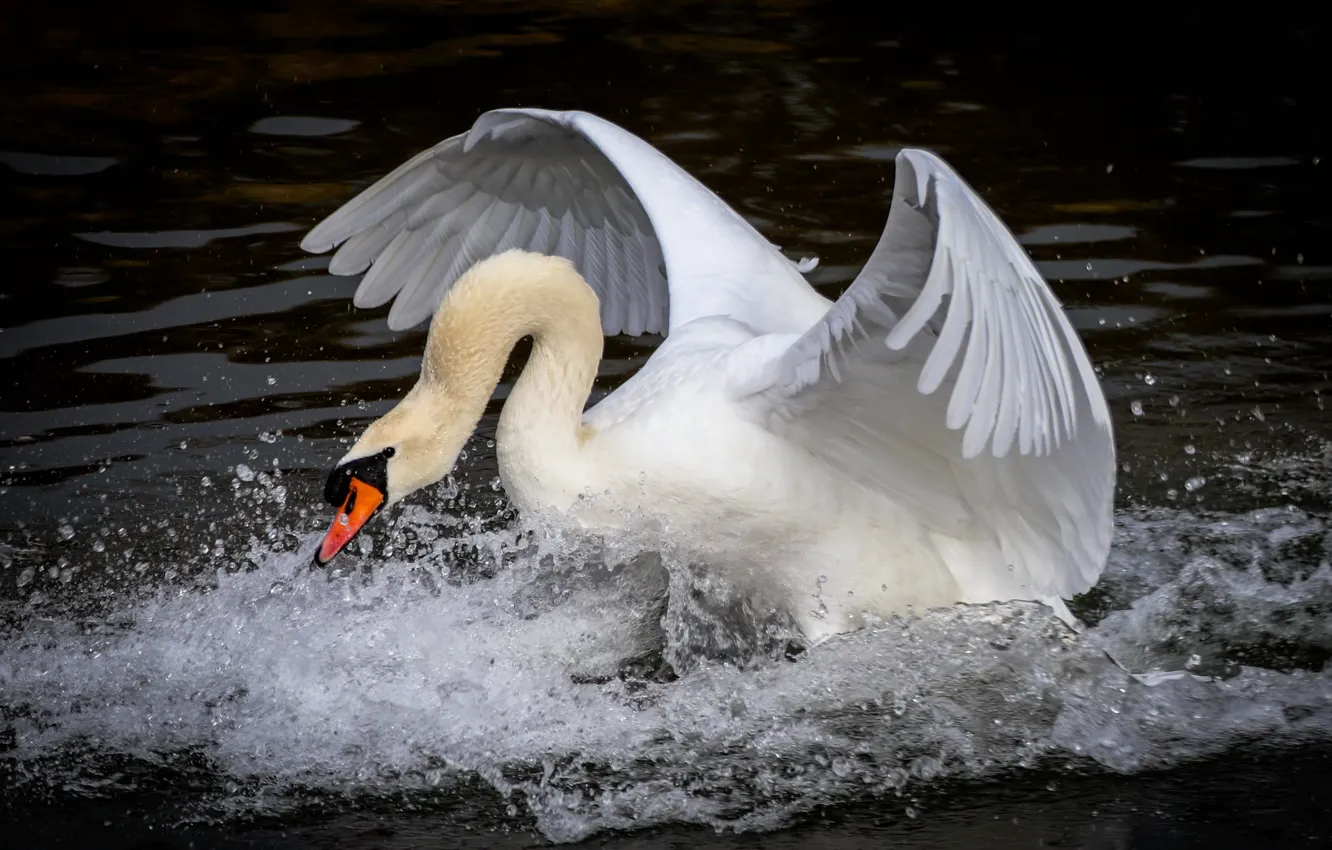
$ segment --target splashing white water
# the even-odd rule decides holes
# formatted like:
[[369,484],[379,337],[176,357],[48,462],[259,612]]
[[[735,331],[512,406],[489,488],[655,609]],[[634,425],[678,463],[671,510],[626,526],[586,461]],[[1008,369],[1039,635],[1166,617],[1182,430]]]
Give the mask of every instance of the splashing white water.
[[[302,791],[388,797],[480,777],[553,840],[575,840],[604,829],[685,822],[767,829],[817,805],[894,792],[941,777],[976,777],[1052,761],[1132,772],[1203,758],[1251,740],[1286,741],[1332,737],[1332,672],[1319,672],[1332,647],[1332,583],[1327,528],[1316,516],[1283,510],[1207,519],[1163,513],[1124,518],[1097,605],[1116,610],[1078,636],[1036,604],[964,606],[891,621],[828,641],[790,662],[761,647],[741,667],[684,654],[680,647],[714,626],[735,642],[736,622],[686,603],[695,574],[647,556],[608,569],[624,556],[521,529],[470,534],[469,542],[511,562],[493,576],[456,586],[415,565],[388,559],[367,575],[336,577],[307,569],[313,535],[294,553],[274,554],[254,544],[255,571],[219,574],[212,590],[164,590],[90,626],[72,618],[30,618],[0,640],[0,698],[13,744],[1,755],[27,792],[105,793],[88,780],[89,765],[110,754],[154,765],[173,752],[200,751],[225,789],[198,803],[194,818],[281,811]],[[615,675],[625,661],[661,651],[687,672],[671,682]],[[1112,663],[1105,651],[1137,670],[1193,670],[1149,688]],[[413,519],[425,540],[439,518],[418,510]],[[781,633],[750,622],[760,644]]]

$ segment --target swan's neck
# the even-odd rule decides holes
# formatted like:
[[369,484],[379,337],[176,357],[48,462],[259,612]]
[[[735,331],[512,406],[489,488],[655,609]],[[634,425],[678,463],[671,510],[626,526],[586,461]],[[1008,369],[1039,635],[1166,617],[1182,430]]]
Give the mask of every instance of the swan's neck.
[[504,404],[496,435],[500,474],[509,496],[520,509],[563,507],[584,487],[582,414],[602,355],[603,340],[596,294],[566,261],[515,252],[495,257],[471,271],[453,288],[432,325],[425,371],[453,397],[468,399],[461,414],[475,425],[493,393],[512,348],[519,339],[530,335],[534,342],[528,362]]
[[521,509],[548,507],[565,508],[586,484],[583,448],[587,435],[582,425],[582,415],[603,349],[599,317],[594,315],[595,349],[586,333],[555,321],[535,331],[531,354],[500,414],[496,437],[500,473],[510,499]]

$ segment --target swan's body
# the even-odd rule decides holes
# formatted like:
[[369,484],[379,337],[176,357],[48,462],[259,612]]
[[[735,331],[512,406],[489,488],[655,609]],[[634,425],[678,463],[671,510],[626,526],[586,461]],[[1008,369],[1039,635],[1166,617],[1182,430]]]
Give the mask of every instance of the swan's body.
[[[639,522],[663,528],[673,543],[785,609],[812,640],[856,627],[863,615],[956,603],[1038,598],[1069,618],[1062,600],[1094,583],[1108,554],[1114,475],[1113,441],[1106,404],[1081,346],[1049,290],[999,220],[942,160],[921,151],[903,151],[889,224],[867,267],[836,304],[815,293],[792,264],[719,199],[642,140],[585,113],[503,110],[483,115],[471,131],[426,151],[364,192],[311,232],[302,246],[317,251],[345,242],[330,268],[352,274],[375,262],[357,292],[358,305],[380,304],[397,295],[389,323],[404,328],[434,313],[420,381],[399,406],[370,427],[333,473],[378,466],[389,503],[446,475],[489,400],[513,343],[530,334],[534,350],[502,413],[496,438],[501,480],[519,510],[559,514],[597,531]],[[601,354],[603,333],[667,332],[668,336],[640,371],[610,396],[584,412]]]

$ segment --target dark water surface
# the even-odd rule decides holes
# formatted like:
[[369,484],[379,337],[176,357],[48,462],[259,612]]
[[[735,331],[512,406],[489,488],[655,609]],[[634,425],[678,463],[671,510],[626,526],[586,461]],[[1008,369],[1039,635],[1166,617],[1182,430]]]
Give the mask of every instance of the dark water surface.
[[[858,846],[891,842],[928,847],[1327,846],[1332,765],[1332,582],[1326,520],[1332,457],[1325,406],[1332,391],[1332,231],[1322,22],[1294,12],[1218,20],[1179,11],[1102,9],[1093,23],[934,8],[866,15],[854,3],[378,2],[286,3],[31,4],[6,15],[0,77],[0,763],[1,815],[32,841],[107,846],[516,846],[602,834],[610,846]],[[592,110],[642,135],[710,186],[792,256],[820,256],[812,281],[831,297],[852,280],[883,227],[896,150],[910,144],[940,151],[992,204],[1032,253],[1083,333],[1117,421],[1120,459],[1120,541],[1103,585],[1080,602],[1095,644],[1161,668],[1196,656],[1221,682],[1165,686],[1139,698],[1109,670],[1048,666],[1053,639],[1019,609],[1012,694],[1030,695],[1054,682],[1072,696],[1012,741],[985,737],[1013,716],[967,700],[990,667],[937,671],[946,685],[914,684],[923,717],[902,736],[845,729],[844,704],[771,707],[772,726],[818,726],[767,761],[746,758],[768,726],[688,713],[754,683],[733,671],[654,693],[662,720],[628,720],[623,741],[549,735],[506,751],[507,728],[435,726],[436,700],[437,669],[380,666],[382,644],[414,657],[453,653],[449,629],[471,628],[480,597],[448,607],[419,583],[505,546],[490,443],[504,384],[468,455],[457,499],[405,510],[380,546],[397,559],[371,598],[312,585],[297,569],[327,517],[319,498],[324,470],[415,381],[425,331],[389,332],[383,310],[352,308],[356,279],[334,278],[296,243],[318,219],[419,149],[467,128],[480,111],[508,104]],[[540,727],[582,691],[539,707],[502,701],[547,685],[536,658],[505,684],[454,670],[479,695],[466,709]],[[929,624],[903,628],[902,645],[850,641],[844,652],[910,670],[908,646],[941,634],[941,654],[971,652],[971,639]],[[874,682],[841,678],[828,653],[766,681],[774,693],[822,685],[869,695]],[[611,339],[597,395],[627,379],[659,340]],[[267,653],[309,617],[309,630],[349,655]],[[873,766],[875,778],[838,765],[828,741],[837,736]],[[531,648],[559,638],[496,626],[491,643]],[[418,616],[442,635],[414,645],[388,622]],[[573,707],[549,728],[602,723],[596,701]],[[546,779],[525,786],[516,766],[546,763]],[[445,546],[434,525],[451,521],[466,544]],[[249,643],[216,647],[243,618]],[[308,742],[322,732],[347,735],[345,748]],[[339,687],[382,706],[339,704]],[[758,830],[733,838],[688,824]],[[1121,714],[1097,687],[1128,695]],[[1041,713],[1014,695],[1016,713]],[[407,691],[408,673],[432,684]]]

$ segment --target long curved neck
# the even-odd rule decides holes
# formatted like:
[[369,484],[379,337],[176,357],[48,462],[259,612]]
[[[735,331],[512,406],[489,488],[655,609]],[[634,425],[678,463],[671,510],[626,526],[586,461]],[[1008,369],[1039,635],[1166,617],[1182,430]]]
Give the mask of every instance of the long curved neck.
[[529,509],[557,499],[556,490],[579,489],[578,461],[584,438],[581,417],[602,355],[603,341],[597,296],[566,260],[512,251],[480,263],[453,287],[432,324],[423,374],[444,387],[446,395],[464,404],[455,406],[455,413],[475,425],[498,383],[504,365],[516,341],[530,335],[534,341],[529,360],[504,405],[496,436],[501,476],[510,496],[522,508]]
[[581,487],[574,479],[581,478],[576,463],[585,438],[581,417],[593,384],[603,350],[599,316],[594,312],[592,328],[551,316],[532,330],[533,346],[527,363],[504,405],[497,428],[496,441],[501,477],[510,496],[522,508],[531,508],[554,497],[546,492]]

